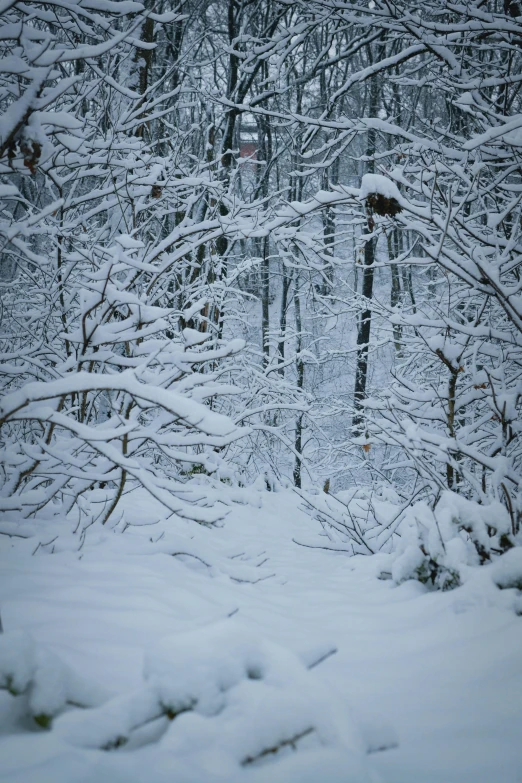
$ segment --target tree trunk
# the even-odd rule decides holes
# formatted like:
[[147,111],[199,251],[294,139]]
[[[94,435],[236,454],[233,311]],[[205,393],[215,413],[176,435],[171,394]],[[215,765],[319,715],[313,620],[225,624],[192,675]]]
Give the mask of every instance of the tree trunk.
[[[363,404],[367,394],[368,358],[371,327],[371,301],[373,294],[375,249],[376,241],[374,237],[366,241],[364,252],[364,263],[362,287],[362,295],[364,299],[364,309],[361,315],[357,338],[357,351],[354,396],[354,413],[352,421],[353,433],[356,438],[362,433],[363,415]],[[374,157],[376,149],[376,133],[373,129],[368,132],[367,149],[367,173],[374,173],[375,169]],[[369,113],[370,117],[377,116],[379,97],[377,78],[372,78],[370,86]],[[368,209],[368,233],[372,233],[374,228],[373,217]],[[368,47],[370,65],[372,60],[370,47]]]
[[[302,323],[301,306],[299,286],[299,276],[297,274],[295,284],[294,303],[296,326],[296,360],[297,386],[300,391],[304,388],[304,364],[302,356]],[[294,445],[296,453],[293,476],[295,486],[301,489],[301,474],[302,462],[300,456],[302,452],[303,414],[297,416],[295,432],[295,441]]]

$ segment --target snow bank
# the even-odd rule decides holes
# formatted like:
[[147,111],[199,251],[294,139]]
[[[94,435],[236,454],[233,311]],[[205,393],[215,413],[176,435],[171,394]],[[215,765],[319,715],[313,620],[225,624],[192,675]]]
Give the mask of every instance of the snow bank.
[[[373,781],[366,759],[367,752],[382,746],[388,740],[377,737],[367,720],[362,731],[345,702],[318,677],[319,663],[336,651],[331,643],[317,639],[307,644],[299,654],[253,631],[234,616],[167,634],[145,647],[141,681],[132,688],[113,694],[90,684],[27,633],[12,631],[0,637],[0,684],[13,694],[9,721],[20,730],[16,717],[24,699],[25,712],[39,727],[46,728],[59,747],[104,754],[122,751],[137,753],[156,746],[158,757],[182,758],[192,769],[201,769],[196,781],[211,780],[217,767],[228,783],[249,776],[255,781],[259,768],[284,761],[283,772],[274,773],[274,779],[302,781],[303,765],[290,756],[306,753],[316,774],[340,754],[358,783]],[[131,526],[123,536],[120,525],[110,530],[92,524],[79,536],[68,531],[70,525],[47,522],[45,538],[54,532],[56,557],[68,556],[99,559],[101,552],[113,551],[118,558],[134,553],[142,558],[145,551],[169,558],[170,570],[179,577],[206,581],[204,593],[219,586],[219,576],[235,586],[263,582],[264,551],[252,558],[228,543],[219,555],[220,540],[214,536],[214,551],[202,542],[212,536],[207,529],[187,527],[187,535],[165,527],[162,534],[153,525]],[[23,527],[28,539],[19,540],[32,553],[35,540],[42,533],[37,525]],[[175,601],[193,611],[194,595],[178,586]],[[82,589],[68,590],[68,597],[84,602]],[[259,506],[260,492],[246,492],[246,497]],[[52,561],[44,548],[33,562]],[[96,571],[99,581],[106,568],[101,564]],[[112,600],[105,596],[103,605],[110,609]],[[131,521],[137,514],[129,509],[127,515]],[[157,539],[151,539],[149,530],[153,530]]]
[[[329,542],[319,522],[301,511],[293,491],[251,492],[251,504],[234,504],[221,530],[161,518],[161,505],[136,492],[126,497],[126,524],[112,529],[96,525],[73,535],[70,524],[38,519],[19,528],[30,538],[12,538],[14,519],[0,540],[1,615],[6,634],[0,637],[0,683],[16,683],[18,696],[0,691],[0,781],[7,783],[101,783],[268,783],[376,783],[380,781],[425,781],[428,768],[431,783],[486,783],[515,780],[522,758],[518,737],[522,723],[521,620],[515,615],[520,557],[512,550],[485,567],[459,565],[460,589],[427,593],[397,565],[409,545],[425,559],[430,544],[432,558],[448,557],[454,541],[472,542],[494,518],[502,530],[507,521],[494,506],[479,512],[449,494],[433,511],[419,503],[405,510],[397,540],[407,539],[401,552],[362,557],[328,549]],[[377,498],[359,490],[342,497],[360,515],[372,508],[388,526],[400,507],[400,498],[384,493]],[[35,709],[55,712],[50,723],[35,724]],[[400,585],[374,577],[393,568]],[[302,537],[323,548],[298,547],[293,541]],[[441,529],[446,552],[437,537],[436,521]],[[54,555],[45,544],[56,536]],[[38,697],[37,683],[50,687]]]

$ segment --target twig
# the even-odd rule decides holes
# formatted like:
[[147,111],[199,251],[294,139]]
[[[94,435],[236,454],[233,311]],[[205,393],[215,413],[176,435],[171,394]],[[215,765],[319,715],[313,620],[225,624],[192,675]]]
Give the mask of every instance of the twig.
[[36,548],[35,549],[32,553],[32,555],[35,555],[39,548],[42,547],[46,547],[53,543],[57,540],[59,536],[58,535],[49,541],[50,542],[45,543],[39,542]]
[[29,539],[32,536],[28,535],[24,535],[15,533],[9,533],[4,531],[0,531],[0,535],[4,535],[11,538]]
[[338,648],[332,648],[320,657],[308,665],[306,669],[310,670],[314,668],[326,660],[330,657],[338,652]]
[[296,750],[296,743],[301,739],[315,731],[315,727],[310,727],[288,739],[285,739],[276,745],[265,749],[255,756],[247,756],[241,763],[242,766],[246,766],[255,762],[271,754],[275,754],[284,747],[290,746],[294,750]]
[[303,547],[314,549],[320,549],[329,551],[340,552],[350,552],[350,549],[330,547],[326,546],[317,545],[305,544],[296,540],[296,539],[292,538],[292,541],[296,544]]
[[186,556],[191,557],[199,561],[208,568],[211,568],[212,566],[200,557],[191,553],[185,552],[176,552],[170,555],[174,557],[179,556]]
[[259,578],[255,580],[253,580],[243,579],[231,576],[230,575],[230,579],[238,583],[256,584],[262,581],[264,581],[270,578],[275,577],[275,573]]
[[512,532],[513,535],[516,535],[517,531],[517,526],[515,520],[515,516],[512,503],[511,498],[504,483],[501,483],[501,487],[504,493],[506,499],[506,503],[511,520]]

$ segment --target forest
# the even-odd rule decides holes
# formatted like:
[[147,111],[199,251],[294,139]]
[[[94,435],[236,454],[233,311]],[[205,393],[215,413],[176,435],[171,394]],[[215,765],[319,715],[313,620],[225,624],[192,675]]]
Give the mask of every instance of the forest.
[[[517,663],[522,637],[522,5],[514,0],[139,0],[3,0],[0,17],[0,782],[53,783],[213,783],[378,783],[516,783],[522,779],[522,680]],[[419,701],[397,710],[410,671]],[[404,682],[372,687],[376,669]],[[444,737],[437,734],[454,703],[459,705]],[[108,632],[109,607],[122,641]],[[404,641],[387,635],[404,624]],[[344,713],[344,691],[356,717]],[[349,628],[362,639],[354,651]],[[474,681],[464,663],[475,660]]]

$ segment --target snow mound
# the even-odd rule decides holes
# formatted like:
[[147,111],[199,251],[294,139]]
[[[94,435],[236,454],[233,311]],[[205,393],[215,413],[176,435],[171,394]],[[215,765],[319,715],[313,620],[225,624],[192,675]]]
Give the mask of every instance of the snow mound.
[[495,584],[502,589],[515,588],[522,591],[522,548],[518,547],[511,549],[507,552],[494,563],[492,567],[492,576]]
[[0,690],[6,690],[14,697],[27,696],[27,712],[40,727],[48,728],[54,718],[69,704],[84,707],[94,706],[107,697],[104,690],[74,673],[52,652],[37,646],[29,634],[22,631],[14,631],[0,635]]
[[[389,740],[363,737],[346,706],[290,651],[256,636],[231,619],[185,633],[165,637],[145,659],[143,687],[111,699],[97,709],[67,712],[55,721],[55,730],[63,741],[77,746],[108,751],[125,747],[130,749],[158,740],[162,749],[177,757],[187,758],[194,754],[220,758],[220,768],[239,771],[240,767],[253,767],[298,748],[338,748],[349,754],[358,770],[363,771],[366,752],[382,748]],[[356,779],[362,783],[370,778],[363,776]]]
[[26,691],[32,679],[35,669],[35,652],[31,637],[24,631],[14,631],[9,633],[0,635],[0,688],[8,690],[13,695],[18,695]]
[[156,691],[161,702],[175,713],[194,708],[203,714],[214,715],[221,711],[225,705],[227,692],[244,679],[261,679],[265,676],[268,663],[259,639],[243,631],[232,620],[179,635],[169,636],[162,640],[159,650],[147,656],[144,669],[145,678]]

